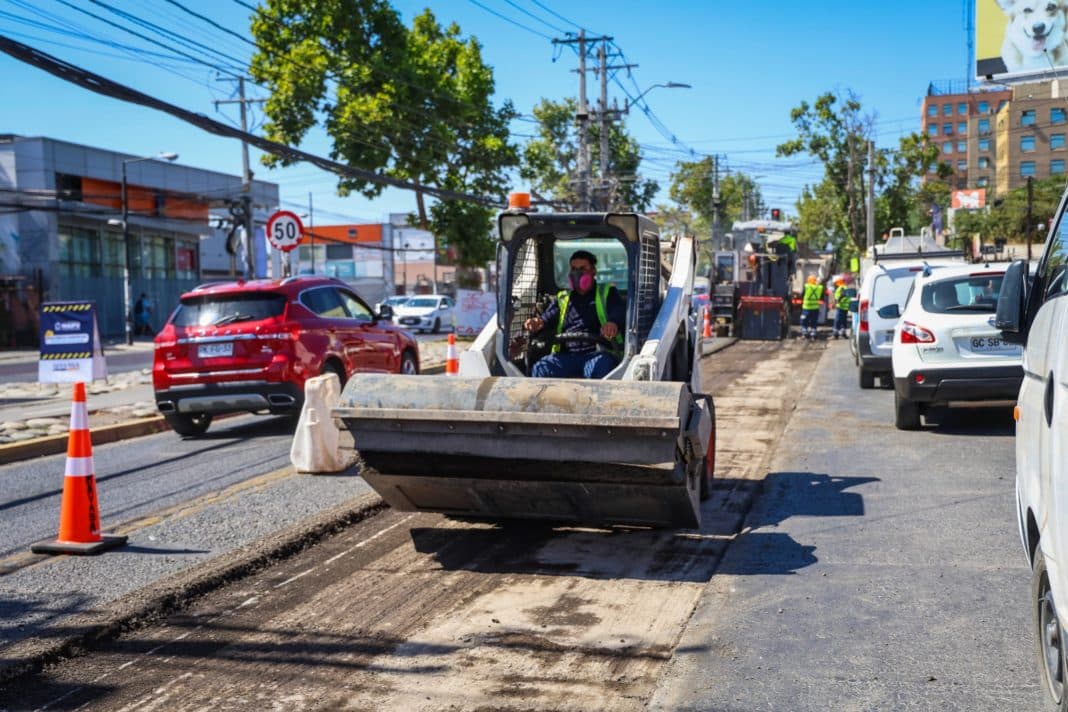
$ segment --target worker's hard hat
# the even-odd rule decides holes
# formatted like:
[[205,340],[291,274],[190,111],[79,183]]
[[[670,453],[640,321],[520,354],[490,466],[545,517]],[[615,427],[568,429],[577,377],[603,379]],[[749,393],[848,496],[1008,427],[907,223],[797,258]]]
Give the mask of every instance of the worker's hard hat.
[[815,275],[811,275],[806,279],[807,283],[812,284],[816,284],[818,283],[818,279]]
[[846,284],[845,283],[844,279],[840,278],[839,278],[835,280],[834,284],[837,286],[843,286]]

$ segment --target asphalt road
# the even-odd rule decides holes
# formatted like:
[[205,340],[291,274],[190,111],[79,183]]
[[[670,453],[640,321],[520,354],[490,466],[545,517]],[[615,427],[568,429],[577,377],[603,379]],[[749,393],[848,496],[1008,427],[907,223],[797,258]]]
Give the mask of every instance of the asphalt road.
[[828,350],[775,454],[762,494],[747,518],[745,532],[729,547],[695,613],[649,708],[668,710],[1038,710],[1046,708],[1033,661],[1029,608],[1029,574],[1015,524],[1012,414],[1003,409],[949,412],[941,423],[911,434],[894,429],[892,390],[859,391],[849,351],[840,343]]

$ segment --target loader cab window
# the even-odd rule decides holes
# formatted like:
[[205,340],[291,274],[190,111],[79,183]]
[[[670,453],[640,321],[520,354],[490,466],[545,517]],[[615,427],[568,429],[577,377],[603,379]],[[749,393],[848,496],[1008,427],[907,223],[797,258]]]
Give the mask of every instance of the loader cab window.
[[597,283],[602,284],[613,284],[621,295],[625,296],[628,288],[628,258],[625,246],[616,238],[589,238],[573,240],[556,240],[553,246],[553,263],[555,284],[558,290],[568,289],[568,275],[570,268],[570,257],[576,250],[587,250],[596,256]]

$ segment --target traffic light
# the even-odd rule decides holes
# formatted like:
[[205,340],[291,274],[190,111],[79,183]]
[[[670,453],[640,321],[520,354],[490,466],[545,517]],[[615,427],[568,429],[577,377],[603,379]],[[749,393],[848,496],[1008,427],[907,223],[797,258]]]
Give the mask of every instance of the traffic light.
[[777,221],[781,220],[781,210],[778,208],[771,208],[771,219]]

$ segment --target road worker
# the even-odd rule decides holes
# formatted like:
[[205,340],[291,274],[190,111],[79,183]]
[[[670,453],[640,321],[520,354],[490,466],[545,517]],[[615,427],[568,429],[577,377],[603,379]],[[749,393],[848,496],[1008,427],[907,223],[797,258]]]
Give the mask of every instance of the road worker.
[[844,279],[839,278],[835,282],[835,288],[833,294],[834,301],[836,309],[833,326],[833,336],[835,339],[846,336],[849,308],[851,298],[846,287]]
[[816,275],[811,275],[807,278],[802,297],[801,331],[803,337],[813,340],[817,339],[817,330],[820,307],[825,291]]

